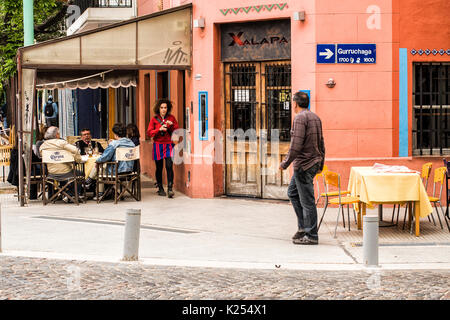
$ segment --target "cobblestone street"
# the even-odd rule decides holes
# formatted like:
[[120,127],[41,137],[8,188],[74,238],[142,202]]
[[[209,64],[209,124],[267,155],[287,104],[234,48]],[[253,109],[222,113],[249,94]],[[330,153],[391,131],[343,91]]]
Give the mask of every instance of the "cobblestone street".
[[4,256],[0,258],[0,299],[175,299],[179,300],[212,299],[267,299],[272,300],[283,299],[287,300],[298,299],[418,299],[450,300],[450,271],[382,271],[378,272],[360,271],[309,271],[287,270],[258,270],[153,266],[134,263],[109,263],[55,260]]

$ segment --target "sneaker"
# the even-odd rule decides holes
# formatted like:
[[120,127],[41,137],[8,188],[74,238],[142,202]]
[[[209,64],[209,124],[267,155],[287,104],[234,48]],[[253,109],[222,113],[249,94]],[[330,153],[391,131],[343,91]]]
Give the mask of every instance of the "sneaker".
[[297,231],[292,238],[293,240],[302,238],[307,234],[303,231]]
[[66,203],[71,203],[71,200],[66,196],[64,196],[62,200]]
[[86,190],[87,189],[89,189],[94,181],[92,178],[87,178],[85,181]]
[[161,186],[160,185],[157,193],[159,196],[166,196],[166,192],[165,192],[163,187]]
[[94,201],[99,201],[97,200],[103,196],[103,192],[99,192],[98,197],[96,194],[93,198]]
[[298,239],[294,239],[293,242],[294,244],[307,245],[318,245],[318,240],[310,238],[311,237],[305,236],[302,238]]

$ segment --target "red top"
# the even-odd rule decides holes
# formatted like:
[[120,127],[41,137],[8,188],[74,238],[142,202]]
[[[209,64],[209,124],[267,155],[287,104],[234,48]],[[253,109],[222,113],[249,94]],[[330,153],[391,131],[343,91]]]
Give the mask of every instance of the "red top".
[[172,143],[171,136],[174,131],[179,128],[178,124],[174,116],[168,115],[163,119],[160,115],[156,115],[161,120],[164,125],[168,119],[170,121],[174,124],[170,125],[171,126],[167,125],[168,131],[161,131],[159,130],[162,125],[155,117],[152,117],[147,130],[147,135],[153,138],[153,141],[159,143]]

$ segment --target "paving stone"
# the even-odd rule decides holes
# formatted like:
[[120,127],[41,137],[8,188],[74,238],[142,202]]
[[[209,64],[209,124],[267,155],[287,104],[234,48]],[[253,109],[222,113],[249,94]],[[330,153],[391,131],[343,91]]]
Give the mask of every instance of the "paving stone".
[[[294,300],[303,299],[384,299],[450,300],[450,270],[416,270],[384,271],[380,273],[380,288],[368,288],[367,281],[372,274],[362,271],[312,271],[278,270],[274,272],[263,270],[155,266],[136,264],[105,263],[84,261],[72,261],[16,257],[0,257],[0,299],[77,299],[81,300],[90,299],[104,300],[117,299],[175,299],[179,300],[192,299],[267,299],[271,300],[282,299]],[[68,266],[80,268],[80,279],[67,271]]]

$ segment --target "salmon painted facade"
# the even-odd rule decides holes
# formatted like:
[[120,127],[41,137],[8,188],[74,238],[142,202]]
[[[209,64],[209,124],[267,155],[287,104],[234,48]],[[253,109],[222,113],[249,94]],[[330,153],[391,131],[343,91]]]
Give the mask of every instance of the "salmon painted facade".
[[[293,118],[292,93],[304,89],[310,96],[310,109],[322,118],[328,168],[343,175],[345,186],[352,166],[370,166],[376,163],[403,165],[420,171],[424,163],[433,162],[433,170],[443,165],[442,158],[450,153],[450,117],[448,113],[450,102],[450,24],[448,18],[450,2],[445,0],[288,0],[277,2],[268,0],[188,1],[138,1],[138,16],[192,2],[192,70],[140,70],[137,91],[137,122],[141,133],[145,132],[153,113],[151,109],[155,99],[166,97],[175,103],[173,113],[184,130],[182,142],[177,145],[179,162],[175,167],[175,189],[191,197],[209,198],[226,194],[254,197],[285,199],[291,172],[278,171],[278,164],[289,148],[290,126]],[[152,160],[152,140],[148,136],[141,142],[142,172],[154,178],[155,166]],[[176,51],[168,50],[167,59],[177,59]],[[239,150],[239,129],[246,135]]]

